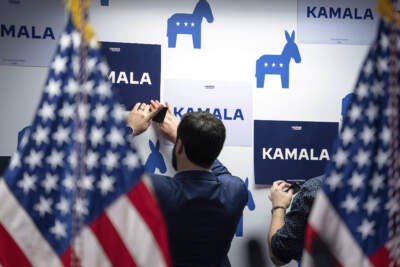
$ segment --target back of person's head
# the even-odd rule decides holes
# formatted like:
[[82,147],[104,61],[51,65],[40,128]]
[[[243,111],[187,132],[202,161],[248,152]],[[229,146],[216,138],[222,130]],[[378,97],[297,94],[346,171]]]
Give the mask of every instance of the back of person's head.
[[205,168],[209,168],[217,158],[223,146],[225,139],[225,128],[222,122],[213,115],[208,112],[203,111],[201,112],[194,112],[185,114],[182,118],[177,130],[177,139],[181,140],[187,157],[191,162]]

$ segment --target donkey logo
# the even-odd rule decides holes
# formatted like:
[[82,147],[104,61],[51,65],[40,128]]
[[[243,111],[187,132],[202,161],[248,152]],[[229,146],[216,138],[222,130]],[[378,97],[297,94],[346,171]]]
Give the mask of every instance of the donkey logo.
[[167,28],[168,46],[170,48],[175,48],[176,44],[177,34],[188,34],[192,35],[193,47],[197,49],[201,49],[201,25],[203,18],[206,18],[207,22],[212,23],[214,19],[209,3],[205,0],[200,0],[196,5],[192,14],[178,13],[172,15],[168,20]]
[[282,55],[264,55],[259,58],[256,62],[256,68],[257,88],[263,88],[264,86],[265,74],[271,74],[280,75],[282,88],[289,88],[289,65],[292,58],[294,59],[296,63],[301,63],[301,57],[297,45],[295,42],[295,33],[293,30],[291,36],[285,29],[285,36],[287,41],[281,54]]
[[150,173],[154,173],[157,168],[161,173],[165,173],[167,169],[162,155],[159,150],[160,150],[160,143],[158,139],[155,146],[151,140],[149,140],[149,145],[151,152],[148,157],[145,164],[145,170]]
[[[246,177],[245,184],[248,191],[248,200],[246,204],[246,205],[250,211],[253,211],[255,208],[255,203],[250,190],[248,190],[248,186],[249,182],[248,181],[248,177]],[[242,215],[238,224],[236,231],[236,236],[243,236],[243,215]]]

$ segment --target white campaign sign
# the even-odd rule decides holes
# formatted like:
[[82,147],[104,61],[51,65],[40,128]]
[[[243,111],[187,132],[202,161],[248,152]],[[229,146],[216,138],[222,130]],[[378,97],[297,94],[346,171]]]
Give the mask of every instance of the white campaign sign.
[[0,65],[6,65],[29,66],[35,66],[48,67],[55,50],[58,38],[63,29],[65,22],[65,14],[63,1],[45,0],[38,1],[28,0],[5,0],[0,2]]
[[252,130],[252,88],[251,83],[247,82],[225,81],[208,81],[176,80],[166,80],[164,84],[165,89],[164,91],[165,95],[164,100],[168,102],[171,106],[175,115],[180,118],[185,114],[189,112],[200,111],[208,111],[223,121],[226,128],[226,146],[251,146]]
[[353,44],[361,45],[362,44],[370,44],[375,36],[370,32],[374,32],[376,25],[379,20],[379,16],[376,10],[376,0],[327,0],[323,1],[319,0],[298,0],[298,42],[303,43]]

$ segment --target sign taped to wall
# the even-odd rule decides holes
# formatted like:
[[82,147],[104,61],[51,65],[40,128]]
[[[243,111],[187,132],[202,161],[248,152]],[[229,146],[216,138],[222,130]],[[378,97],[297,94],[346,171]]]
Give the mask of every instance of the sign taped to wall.
[[143,102],[148,103],[152,100],[160,100],[160,87],[161,65],[161,45],[107,42],[102,42],[101,49],[103,54],[106,58],[110,68],[109,79],[113,85],[113,87],[116,91],[117,97],[119,101],[125,108],[129,110],[138,102]]
[[55,51],[58,39],[63,29],[65,21],[65,13],[63,1],[43,0],[38,3],[37,1],[19,0],[0,1],[0,65],[32,66],[47,67],[50,63],[52,57]]
[[252,88],[250,82],[227,81],[207,81],[179,80],[165,80],[165,101],[169,102],[174,113],[179,119],[185,114],[189,112],[200,111],[208,111],[223,121],[226,128],[226,138],[225,145],[230,146],[251,146],[252,120]]
[[301,43],[316,43],[339,44],[349,44],[366,45],[371,43],[375,36],[370,32],[375,30],[379,19],[379,15],[376,11],[376,0],[356,0],[352,1],[344,0],[328,0],[324,1],[316,0],[298,0],[298,41]]
[[328,160],[330,160],[332,146],[338,134],[338,123],[334,122],[313,122],[291,121],[280,121],[254,120],[254,163],[255,183],[270,185],[276,180],[285,180],[289,182],[303,182],[309,179],[323,174]]

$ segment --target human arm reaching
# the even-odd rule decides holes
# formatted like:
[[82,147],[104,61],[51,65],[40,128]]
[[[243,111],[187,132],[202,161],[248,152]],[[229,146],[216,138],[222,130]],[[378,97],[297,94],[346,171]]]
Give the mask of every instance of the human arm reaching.
[[160,105],[156,107],[143,103],[140,103],[140,102],[135,104],[135,105],[129,113],[127,117],[127,126],[131,128],[133,131],[134,135],[139,135],[145,131],[147,130],[151,123],[151,119],[164,107],[160,103]]

